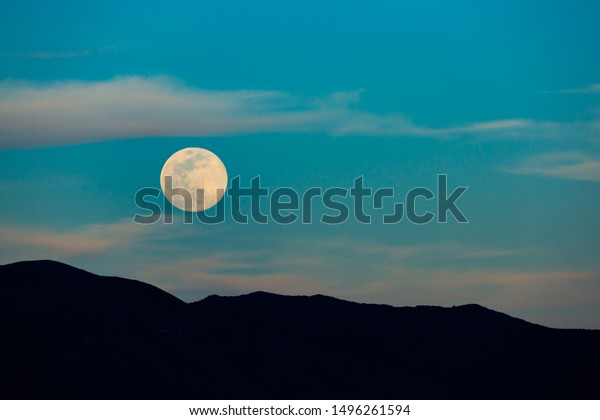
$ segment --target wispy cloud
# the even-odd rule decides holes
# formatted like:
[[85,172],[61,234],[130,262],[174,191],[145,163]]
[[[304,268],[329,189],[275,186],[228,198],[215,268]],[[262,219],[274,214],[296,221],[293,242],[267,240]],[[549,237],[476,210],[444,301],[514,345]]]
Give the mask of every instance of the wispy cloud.
[[21,259],[61,259],[78,256],[89,255],[97,255],[117,247],[121,248],[130,246],[134,242],[144,233],[138,226],[128,221],[122,221],[109,224],[96,224],[84,226],[73,230],[66,230],[43,228],[29,228],[0,225],[0,236],[1,240],[0,247],[0,263],[6,263]]
[[578,152],[561,152],[557,153],[549,153],[530,157],[521,162],[518,166],[510,168],[503,168],[507,172],[517,174],[523,174],[543,176],[567,179],[600,182],[600,158],[594,158]]
[[169,77],[145,77],[131,76],[102,81],[70,81],[40,84],[31,82],[5,81],[0,84],[0,148],[29,147],[39,145],[51,145],[115,139],[166,136],[225,136],[229,135],[274,132],[317,132],[338,135],[388,136],[450,139],[465,136],[475,136],[482,139],[562,138],[577,133],[582,137],[589,137],[593,127],[588,123],[561,124],[520,119],[511,119],[477,122],[447,127],[429,127],[416,124],[402,114],[379,115],[357,109],[361,91],[349,92],[336,92],[324,97],[302,97],[279,91],[249,90],[216,91],[198,89],[184,85]]
[[60,51],[42,51],[20,52],[0,52],[0,57],[6,57],[30,59],[54,59],[77,58],[94,55],[115,53],[124,49],[122,47],[112,46],[107,46],[99,48],[78,50]]
[[596,84],[592,84],[581,88],[566,89],[562,89],[553,91],[545,91],[545,93],[562,94],[595,94],[600,93],[600,83]]
[[0,236],[3,242],[2,245],[6,255],[6,249],[26,247],[29,250],[42,250],[42,252],[47,252],[48,256],[53,258],[77,254],[83,254],[105,250],[112,245],[112,241],[88,236],[81,232],[71,233],[61,233],[49,231],[42,231],[40,232],[31,230],[6,227],[0,227]]

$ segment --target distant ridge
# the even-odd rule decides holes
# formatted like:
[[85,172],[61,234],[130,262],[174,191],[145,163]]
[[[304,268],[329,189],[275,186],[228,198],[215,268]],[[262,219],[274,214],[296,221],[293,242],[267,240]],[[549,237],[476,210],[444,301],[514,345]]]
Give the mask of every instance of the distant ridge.
[[26,261],[0,266],[0,396],[5,399],[429,399],[599,399],[600,331],[551,329],[473,304],[447,308],[431,306],[403,307],[355,303],[326,296],[283,296],[260,291],[236,297],[211,296],[190,305],[155,287],[139,281],[99,276],[55,261]]

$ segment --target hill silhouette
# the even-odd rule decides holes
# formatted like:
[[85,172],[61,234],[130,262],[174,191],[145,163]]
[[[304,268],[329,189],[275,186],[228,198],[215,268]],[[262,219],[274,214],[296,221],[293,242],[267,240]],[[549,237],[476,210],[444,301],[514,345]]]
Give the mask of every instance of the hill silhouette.
[[100,276],[54,261],[29,261],[0,266],[0,319],[3,325],[0,341],[0,394],[3,399],[452,399],[598,399],[600,395],[600,330],[559,330],[536,325],[474,304],[448,308],[429,306],[405,307],[354,303],[325,296],[283,296],[261,292],[235,297],[210,296],[190,305],[155,287],[138,281]]

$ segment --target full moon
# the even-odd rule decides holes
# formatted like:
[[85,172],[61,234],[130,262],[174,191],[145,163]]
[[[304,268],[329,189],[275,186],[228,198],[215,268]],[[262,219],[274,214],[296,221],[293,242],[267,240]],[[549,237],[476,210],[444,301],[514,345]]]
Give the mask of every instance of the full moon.
[[222,198],[227,187],[228,179],[226,169],[222,161],[214,154],[206,149],[198,148],[186,148],[175,152],[165,163],[160,174],[160,184],[164,195],[173,205],[182,210],[192,212],[204,211],[216,205]]

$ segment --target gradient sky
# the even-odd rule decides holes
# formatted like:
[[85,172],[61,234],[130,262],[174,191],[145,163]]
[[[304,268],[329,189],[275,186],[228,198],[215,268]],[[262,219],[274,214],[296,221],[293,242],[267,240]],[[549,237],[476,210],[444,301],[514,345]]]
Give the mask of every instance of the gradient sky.
[[[339,1],[319,2],[293,1],[145,2],[104,1],[99,6],[80,2],[0,2],[0,262],[52,258],[98,273],[140,279],[192,302],[211,294],[238,294],[258,290],[289,294],[326,294],[357,301],[399,305],[476,303],[542,324],[557,327],[600,328],[600,56],[600,3],[596,1],[380,2]],[[162,164],[171,154],[185,147],[206,147],[223,159],[231,179],[239,174],[245,186],[257,174],[267,188],[351,187],[353,179],[362,174],[369,188],[392,187],[401,197],[413,187],[435,188],[436,174],[447,173],[450,187],[469,186],[459,203],[470,223],[414,225],[405,220],[396,225],[362,224],[351,220],[341,225],[239,225],[230,220],[217,226],[181,224],[134,225],[134,194],[140,187],[158,187]]]

